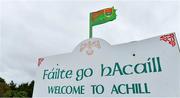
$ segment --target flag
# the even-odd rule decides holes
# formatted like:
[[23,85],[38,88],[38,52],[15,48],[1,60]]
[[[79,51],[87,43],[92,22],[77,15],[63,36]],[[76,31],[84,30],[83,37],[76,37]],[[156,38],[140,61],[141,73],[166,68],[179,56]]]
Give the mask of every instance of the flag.
[[102,24],[107,22],[112,21],[116,19],[116,9],[115,11],[114,7],[110,8],[106,8],[95,12],[90,13],[90,26],[93,26]]
[[112,8],[106,8],[95,12],[91,12],[90,14],[90,18],[89,31],[89,38],[92,38],[93,35],[92,28],[94,26],[106,23],[107,22],[112,21],[116,19],[116,8],[115,10],[113,6]]

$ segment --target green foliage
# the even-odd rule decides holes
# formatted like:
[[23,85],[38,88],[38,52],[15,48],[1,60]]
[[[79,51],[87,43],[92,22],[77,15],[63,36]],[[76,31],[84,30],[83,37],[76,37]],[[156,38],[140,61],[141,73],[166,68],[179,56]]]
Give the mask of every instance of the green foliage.
[[30,84],[26,83],[23,83],[19,85],[15,84],[12,80],[9,84],[6,84],[5,80],[1,78],[0,79],[0,97],[32,97],[33,90],[34,84],[34,80],[33,82],[32,80]]
[[5,83],[5,80],[4,79],[0,77],[0,83]]
[[30,81],[32,82],[30,84],[26,83],[23,83],[19,85],[18,90],[20,91],[24,91],[28,92],[28,96],[32,96],[33,91],[34,81]]
[[[28,93],[25,91],[20,91],[14,90],[11,90],[7,91],[4,95],[4,97],[28,97]],[[31,96],[30,95],[30,97],[31,97]]]
[[19,91],[18,93],[17,91],[16,97],[27,97],[28,95],[29,94],[25,91]]
[[0,97],[3,97],[5,92],[6,92],[12,89],[10,89],[10,88],[6,83],[0,82]]
[[11,89],[12,90],[16,90],[16,85],[12,80],[9,85],[9,86]]

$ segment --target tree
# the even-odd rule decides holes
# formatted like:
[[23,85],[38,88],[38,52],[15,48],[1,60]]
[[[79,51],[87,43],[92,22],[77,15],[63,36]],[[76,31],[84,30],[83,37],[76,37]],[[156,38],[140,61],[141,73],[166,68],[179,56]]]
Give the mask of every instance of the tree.
[[34,85],[34,81],[31,81],[29,85],[29,83],[23,83],[17,86],[12,80],[9,84],[6,83],[4,79],[0,77],[0,97],[32,97],[33,89]]
[[0,77],[0,97],[3,97],[6,91],[7,92],[9,89],[10,91],[10,88],[6,83],[4,79]]
[[4,79],[0,77],[0,83],[6,83]]
[[14,90],[11,90],[7,91],[4,95],[4,97],[27,97],[28,95],[29,94],[25,91],[20,91]]
[[18,91],[14,97],[32,97],[27,95],[29,94],[25,91],[19,91],[19,93]]
[[32,97],[34,85],[34,80],[30,82],[32,83],[29,84],[29,89],[28,94],[29,98],[31,95]]
[[16,85],[12,80],[9,85],[9,86],[11,89],[12,90],[16,90]]
[[17,89],[19,90],[17,91],[26,91],[28,93],[28,97],[32,97],[33,89],[34,85],[34,81],[30,81],[32,82],[30,84],[26,83],[23,83],[19,85]]
[[8,90],[4,95],[4,97],[13,97],[14,96],[16,92],[12,90]]

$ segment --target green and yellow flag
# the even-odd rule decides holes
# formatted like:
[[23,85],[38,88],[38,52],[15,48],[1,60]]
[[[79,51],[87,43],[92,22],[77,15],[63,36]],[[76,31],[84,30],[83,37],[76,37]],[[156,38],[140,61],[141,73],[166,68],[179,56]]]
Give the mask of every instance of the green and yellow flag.
[[116,19],[116,9],[115,11],[114,7],[110,8],[106,8],[95,12],[90,13],[90,33],[89,37],[92,38],[92,26],[94,26],[106,23],[107,22],[112,21]]

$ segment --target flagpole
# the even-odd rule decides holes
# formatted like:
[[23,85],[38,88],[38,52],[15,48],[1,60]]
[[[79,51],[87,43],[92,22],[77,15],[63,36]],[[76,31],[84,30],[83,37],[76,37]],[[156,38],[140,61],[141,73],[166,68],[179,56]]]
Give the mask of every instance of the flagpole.
[[89,38],[92,38],[93,34],[92,33],[92,26],[90,26],[90,31]]
[[92,38],[93,34],[92,35],[92,31],[91,18],[91,14],[90,12],[89,23],[89,39]]

